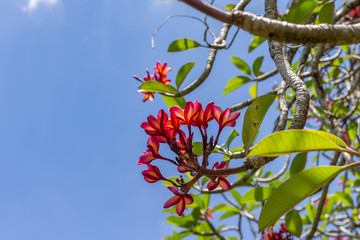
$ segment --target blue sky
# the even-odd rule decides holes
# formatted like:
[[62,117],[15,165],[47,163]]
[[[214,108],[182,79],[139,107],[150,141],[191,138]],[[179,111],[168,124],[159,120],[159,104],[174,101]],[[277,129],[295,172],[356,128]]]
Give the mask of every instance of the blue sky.
[[[0,212],[0,239],[21,240],[129,239],[159,239],[171,233],[172,227],[165,222],[167,215],[161,212],[163,204],[172,194],[160,184],[147,184],[140,175],[144,167],[135,165],[139,157],[146,148],[147,137],[139,125],[151,114],[156,114],[159,109],[166,107],[158,95],[154,102],[141,103],[142,96],[136,92],[139,83],[132,79],[131,75],[144,76],[146,67],[151,70],[157,61],[166,61],[173,70],[168,76],[174,80],[177,71],[185,62],[196,61],[196,66],[184,84],[189,83],[199,75],[205,64],[208,50],[203,48],[181,53],[166,53],[167,47],[174,39],[188,37],[201,42],[204,28],[201,24],[190,19],[180,18],[170,20],[156,36],[156,48],[152,50],[150,39],[152,33],[166,17],[172,14],[198,14],[183,3],[169,1],[133,0],[0,0]],[[247,90],[234,92],[222,97],[227,80],[241,73],[230,63],[229,56],[239,56],[251,62],[265,52],[266,46],[255,50],[255,55],[248,55],[247,50],[251,36],[241,31],[231,51],[220,52],[215,63],[215,67],[206,84],[188,96],[187,100],[198,100],[206,104],[211,101],[225,108],[250,97]],[[272,70],[274,66],[266,52],[263,71]],[[260,93],[268,92],[272,86],[271,82],[260,85]],[[262,1],[260,6],[254,4],[248,9],[253,12],[262,13]],[[220,24],[210,20],[214,32],[218,35]],[[241,132],[241,124],[236,128]],[[269,133],[271,128],[263,131]]]

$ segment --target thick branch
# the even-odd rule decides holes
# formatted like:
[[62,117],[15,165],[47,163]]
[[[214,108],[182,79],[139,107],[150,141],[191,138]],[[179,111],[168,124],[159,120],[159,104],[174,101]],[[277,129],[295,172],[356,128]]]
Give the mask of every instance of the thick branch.
[[212,17],[222,22],[238,26],[240,28],[254,35],[260,36],[264,38],[281,42],[300,44],[331,44],[338,45],[351,44],[360,42],[360,24],[349,25],[341,24],[337,24],[333,25],[327,24],[312,25],[308,24],[304,25],[290,23],[271,19],[253,14],[248,12],[238,11],[236,10],[231,14],[216,8],[208,4],[198,0],[180,0],[183,2]]

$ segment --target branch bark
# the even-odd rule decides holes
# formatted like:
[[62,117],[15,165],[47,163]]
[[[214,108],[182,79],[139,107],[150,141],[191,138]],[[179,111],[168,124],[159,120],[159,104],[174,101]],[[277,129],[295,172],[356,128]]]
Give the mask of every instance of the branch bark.
[[252,13],[236,10],[231,13],[226,12],[216,8],[204,2],[197,0],[181,0],[181,1],[194,8],[222,22],[237,26],[242,29],[254,35],[260,36],[270,40],[284,43],[307,44],[305,45],[318,44],[329,44],[338,45],[358,43],[360,42],[360,24],[349,25],[343,24],[326,24],[312,25],[308,24],[302,25],[285,22],[256,15]]

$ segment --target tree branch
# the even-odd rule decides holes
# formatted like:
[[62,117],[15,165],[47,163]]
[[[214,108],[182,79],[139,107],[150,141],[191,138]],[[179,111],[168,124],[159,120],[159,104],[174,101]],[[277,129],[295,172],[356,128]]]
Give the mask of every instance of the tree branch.
[[271,19],[256,15],[252,13],[235,10],[231,14],[216,8],[208,4],[198,0],[181,0],[181,1],[206,14],[222,22],[238,26],[240,28],[254,35],[260,36],[267,39],[285,43],[306,44],[331,44],[338,45],[359,43],[360,35],[360,24],[349,25],[341,24],[337,24],[333,25],[327,24],[312,25],[308,24],[304,25],[290,23]]

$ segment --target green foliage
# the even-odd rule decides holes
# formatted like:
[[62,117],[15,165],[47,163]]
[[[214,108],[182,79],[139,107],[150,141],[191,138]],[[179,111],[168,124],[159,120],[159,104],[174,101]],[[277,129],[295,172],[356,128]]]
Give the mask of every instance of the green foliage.
[[259,76],[263,74],[260,70],[264,57],[262,56],[260,57],[258,57],[254,62],[252,66],[252,69],[255,76]]
[[286,227],[291,234],[298,237],[301,235],[303,226],[301,218],[299,214],[295,209],[291,210],[286,214],[285,219]]
[[257,93],[258,83],[256,83],[252,85],[249,89],[250,96],[253,98],[256,98],[257,97]]
[[250,78],[245,76],[238,76],[233,78],[227,83],[227,84],[223,93],[223,95],[225,95],[244,85],[245,84],[250,81]]
[[326,166],[314,167],[300,172],[295,175],[286,181],[277,188],[270,197],[264,206],[261,212],[259,220],[259,231],[261,231],[272,224],[286,212],[291,209],[297,204],[313,193],[321,187],[321,186],[335,177],[343,171],[355,166],[360,165],[360,162],[355,162],[357,163],[350,164],[343,167],[337,166]]
[[300,1],[290,9],[289,13],[286,15],[285,19],[287,22],[301,24],[305,23],[306,21],[311,15],[314,11],[318,5],[318,2],[315,0],[303,0],[301,1]]
[[245,114],[244,119],[244,123],[242,131],[242,138],[244,146],[247,152],[251,145],[263,120],[265,116],[267,111],[274,101],[276,97],[275,95],[265,95],[255,99],[250,105],[246,111]]
[[297,173],[301,171],[305,168],[307,160],[307,152],[300,152],[302,153],[298,153],[293,160],[290,169],[290,177],[291,177]]
[[247,158],[254,156],[277,156],[296,152],[313,151],[317,151],[322,150],[327,151],[331,150],[340,151],[348,151],[346,143],[336,136],[326,132],[313,130],[288,130],[274,133],[266,137],[259,142],[250,152],[247,156]]
[[152,92],[167,93],[171,93],[170,89],[163,84],[159,82],[155,81],[147,81],[143,83],[142,84],[139,88],[141,90],[143,90],[147,92]]
[[269,198],[274,189],[273,187],[257,187],[253,188],[244,195],[241,200],[242,203],[250,203],[261,202]]
[[245,61],[238,57],[234,57],[234,56],[230,58],[234,65],[243,72],[248,75],[251,75],[251,70],[249,66]]
[[320,11],[319,12],[319,22],[322,23],[332,24],[333,20],[333,16],[334,10],[335,5],[334,2],[327,2],[322,6]]
[[176,52],[188,50],[201,46],[201,44],[193,40],[189,39],[177,39],[170,44],[168,48],[168,52]]
[[267,39],[258,36],[254,36],[251,43],[250,43],[248,51],[249,53],[251,52],[265,41]]
[[183,82],[187,76],[188,74],[194,66],[195,64],[195,62],[190,62],[185,64],[180,68],[180,69],[177,74],[176,79],[176,84],[178,90],[180,86]]

